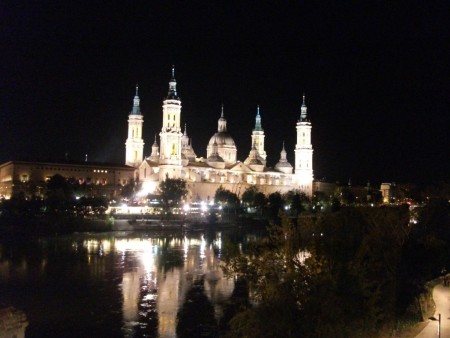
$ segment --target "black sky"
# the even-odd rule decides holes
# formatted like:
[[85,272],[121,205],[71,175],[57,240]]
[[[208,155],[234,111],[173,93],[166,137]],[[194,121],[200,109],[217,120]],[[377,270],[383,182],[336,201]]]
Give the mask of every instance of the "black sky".
[[220,106],[224,104],[228,127],[238,146],[238,158],[244,160],[251,147],[250,136],[256,112],[256,105],[260,105],[269,165],[276,164],[284,139],[290,162],[294,162],[295,124],[299,116],[302,92],[306,92],[308,111],[313,125],[314,177],[359,183],[388,181],[423,183],[449,179],[450,29],[450,2],[401,2],[395,1],[359,2],[275,1],[271,2],[215,1],[142,1],[99,2],[59,1],[49,2],[15,1],[0,3],[1,34],[0,51],[0,162],[15,159],[62,159],[67,152],[70,160],[82,160],[87,152],[89,160],[123,163],[128,114],[131,108],[135,84],[139,83],[144,124],[145,154],[149,155],[154,136],[161,128],[163,98],[167,93],[171,65],[175,63],[178,92],[182,100],[182,122],[186,123],[197,155],[205,157],[207,142],[217,128]]

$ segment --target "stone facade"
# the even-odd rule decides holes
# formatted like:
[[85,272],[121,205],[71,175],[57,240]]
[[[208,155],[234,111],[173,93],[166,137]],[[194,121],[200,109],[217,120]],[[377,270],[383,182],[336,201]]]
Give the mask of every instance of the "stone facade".
[[[239,195],[249,186],[256,185],[259,191],[268,194],[278,191],[282,193],[291,190],[300,190],[311,196],[313,192],[313,163],[312,158],[313,150],[311,140],[312,125],[307,115],[307,111],[304,95],[300,117],[296,125],[297,141],[295,149],[295,169],[287,160],[287,155],[284,145],[280,155],[280,160],[274,168],[266,167],[265,137],[260,110],[258,105],[255,121],[255,127],[251,132],[252,143],[250,153],[243,163],[237,159],[237,148],[231,134],[227,129],[227,121],[224,114],[223,105],[218,124],[217,132],[212,135],[206,149],[207,153],[206,158],[196,156],[185,127],[184,133],[181,132],[181,100],[177,94],[174,70],[172,68],[172,76],[169,83],[169,92],[163,103],[163,116],[159,147],[156,138],[150,156],[144,158],[140,164],[135,166],[137,170],[137,177],[142,184],[143,194],[156,192],[159,182],[167,178],[181,178],[187,181],[189,192],[188,201],[207,200],[213,198],[216,190],[221,186]],[[130,126],[128,130],[130,140]],[[130,153],[127,147],[126,154]]]

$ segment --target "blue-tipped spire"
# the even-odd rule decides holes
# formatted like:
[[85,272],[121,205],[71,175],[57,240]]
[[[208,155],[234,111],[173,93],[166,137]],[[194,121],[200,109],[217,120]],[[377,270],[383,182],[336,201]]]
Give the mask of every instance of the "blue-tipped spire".
[[307,121],[307,109],[305,101],[305,95],[303,92],[303,100],[302,104],[301,109],[300,121]]
[[133,101],[133,106],[131,114],[135,115],[139,115],[141,114],[140,109],[140,100],[138,94],[138,84],[136,84],[136,92]]
[[255,126],[254,130],[257,131],[261,131],[263,130],[261,124],[261,118],[259,108],[259,104],[257,107],[257,114],[255,120]]
[[173,64],[172,69],[172,75],[171,79],[169,83],[169,90],[168,94],[167,99],[173,99],[177,100],[179,99],[177,95],[176,84],[175,73],[175,69]]

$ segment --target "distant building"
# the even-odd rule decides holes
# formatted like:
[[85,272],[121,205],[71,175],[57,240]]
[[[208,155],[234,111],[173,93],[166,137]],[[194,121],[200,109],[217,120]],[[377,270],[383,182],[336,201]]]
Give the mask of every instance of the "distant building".
[[318,180],[320,181],[314,181],[313,184],[313,191],[314,195],[317,195],[317,197],[330,198],[334,196],[337,193],[338,189],[338,185],[335,183],[328,182],[322,181]]
[[188,201],[206,200],[213,197],[217,189],[221,186],[239,195],[244,192],[246,188],[253,185],[257,186],[259,191],[268,194],[278,191],[282,193],[292,190],[300,190],[311,197],[313,192],[313,150],[311,140],[312,125],[307,115],[307,109],[304,95],[299,119],[296,125],[297,142],[295,148],[295,164],[294,168],[288,161],[284,143],[280,153],[280,159],[273,169],[266,166],[265,137],[259,105],[256,113],[255,126],[251,133],[251,142],[249,156],[242,162],[237,159],[237,147],[228,129],[223,107],[220,114],[217,131],[212,135],[206,148],[206,158],[197,157],[187,133],[186,124],[183,133],[181,129],[181,101],[177,93],[174,69],[172,69],[172,76],[170,81],[168,94],[163,102],[162,121],[162,127],[159,136],[160,143],[155,139],[149,156],[143,157],[144,141],[142,137],[143,118],[139,106],[140,102],[137,90],[133,102],[133,107],[128,117],[128,137],[125,144],[125,164],[134,166],[138,171],[138,177],[145,193],[153,193],[161,181],[167,178],[181,178],[186,180],[189,192]]
[[86,184],[89,188],[91,196],[104,196],[111,198],[117,196],[123,186],[130,182],[134,176],[135,168],[124,165],[89,162],[39,162],[17,161],[10,161],[0,165],[0,197],[9,199],[13,194],[21,192],[28,193],[32,190],[34,195],[43,195],[45,182],[49,180],[54,175],[58,174],[66,178],[73,178],[81,184]]
[[395,201],[397,191],[395,183],[381,183],[380,189],[382,196],[382,200],[384,204],[394,203]]

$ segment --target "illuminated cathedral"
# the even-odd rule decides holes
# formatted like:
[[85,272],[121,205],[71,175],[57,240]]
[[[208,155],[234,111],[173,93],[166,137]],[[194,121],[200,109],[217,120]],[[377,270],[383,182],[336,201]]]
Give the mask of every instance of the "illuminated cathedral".
[[212,136],[206,146],[206,158],[197,156],[185,127],[183,132],[181,126],[181,100],[177,93],[174,69],[173,67],[167,97],[163,100],[162,113],[162,126],[159,135],[159,145],[156,135],[149,156],[144,156],[144,141],[142,137],[144,119],[140,109],[140,102],[137,86],[132,109],[128,117],[128,137],[125,144],[126,151],[125,164],[136,168],[137,176],[145,194],[156,192],[159,183],[167,178],[181,178],[187,181],[188,193],[187,202],[212,199],[220,186],[238,195],[242,194],[249,186],[255,186],[266,195],[275,192],[285,193],[290,190],[299,190],[311,196],[313,189],[313,169],[311,135],[312,126],[307,114],[307,109],[304,95],[299,119],[296,125],[295,163],[293,167],[287,160],[287,153],[283,144],[278,163],[272,168],[266,167],[265,136],[259,108],[257,108],[254,128],[251,132],[251,149],[246,159],[242,162],[237,159],[237,147],[227,127],[223,106],[218,121],[217,130]]

